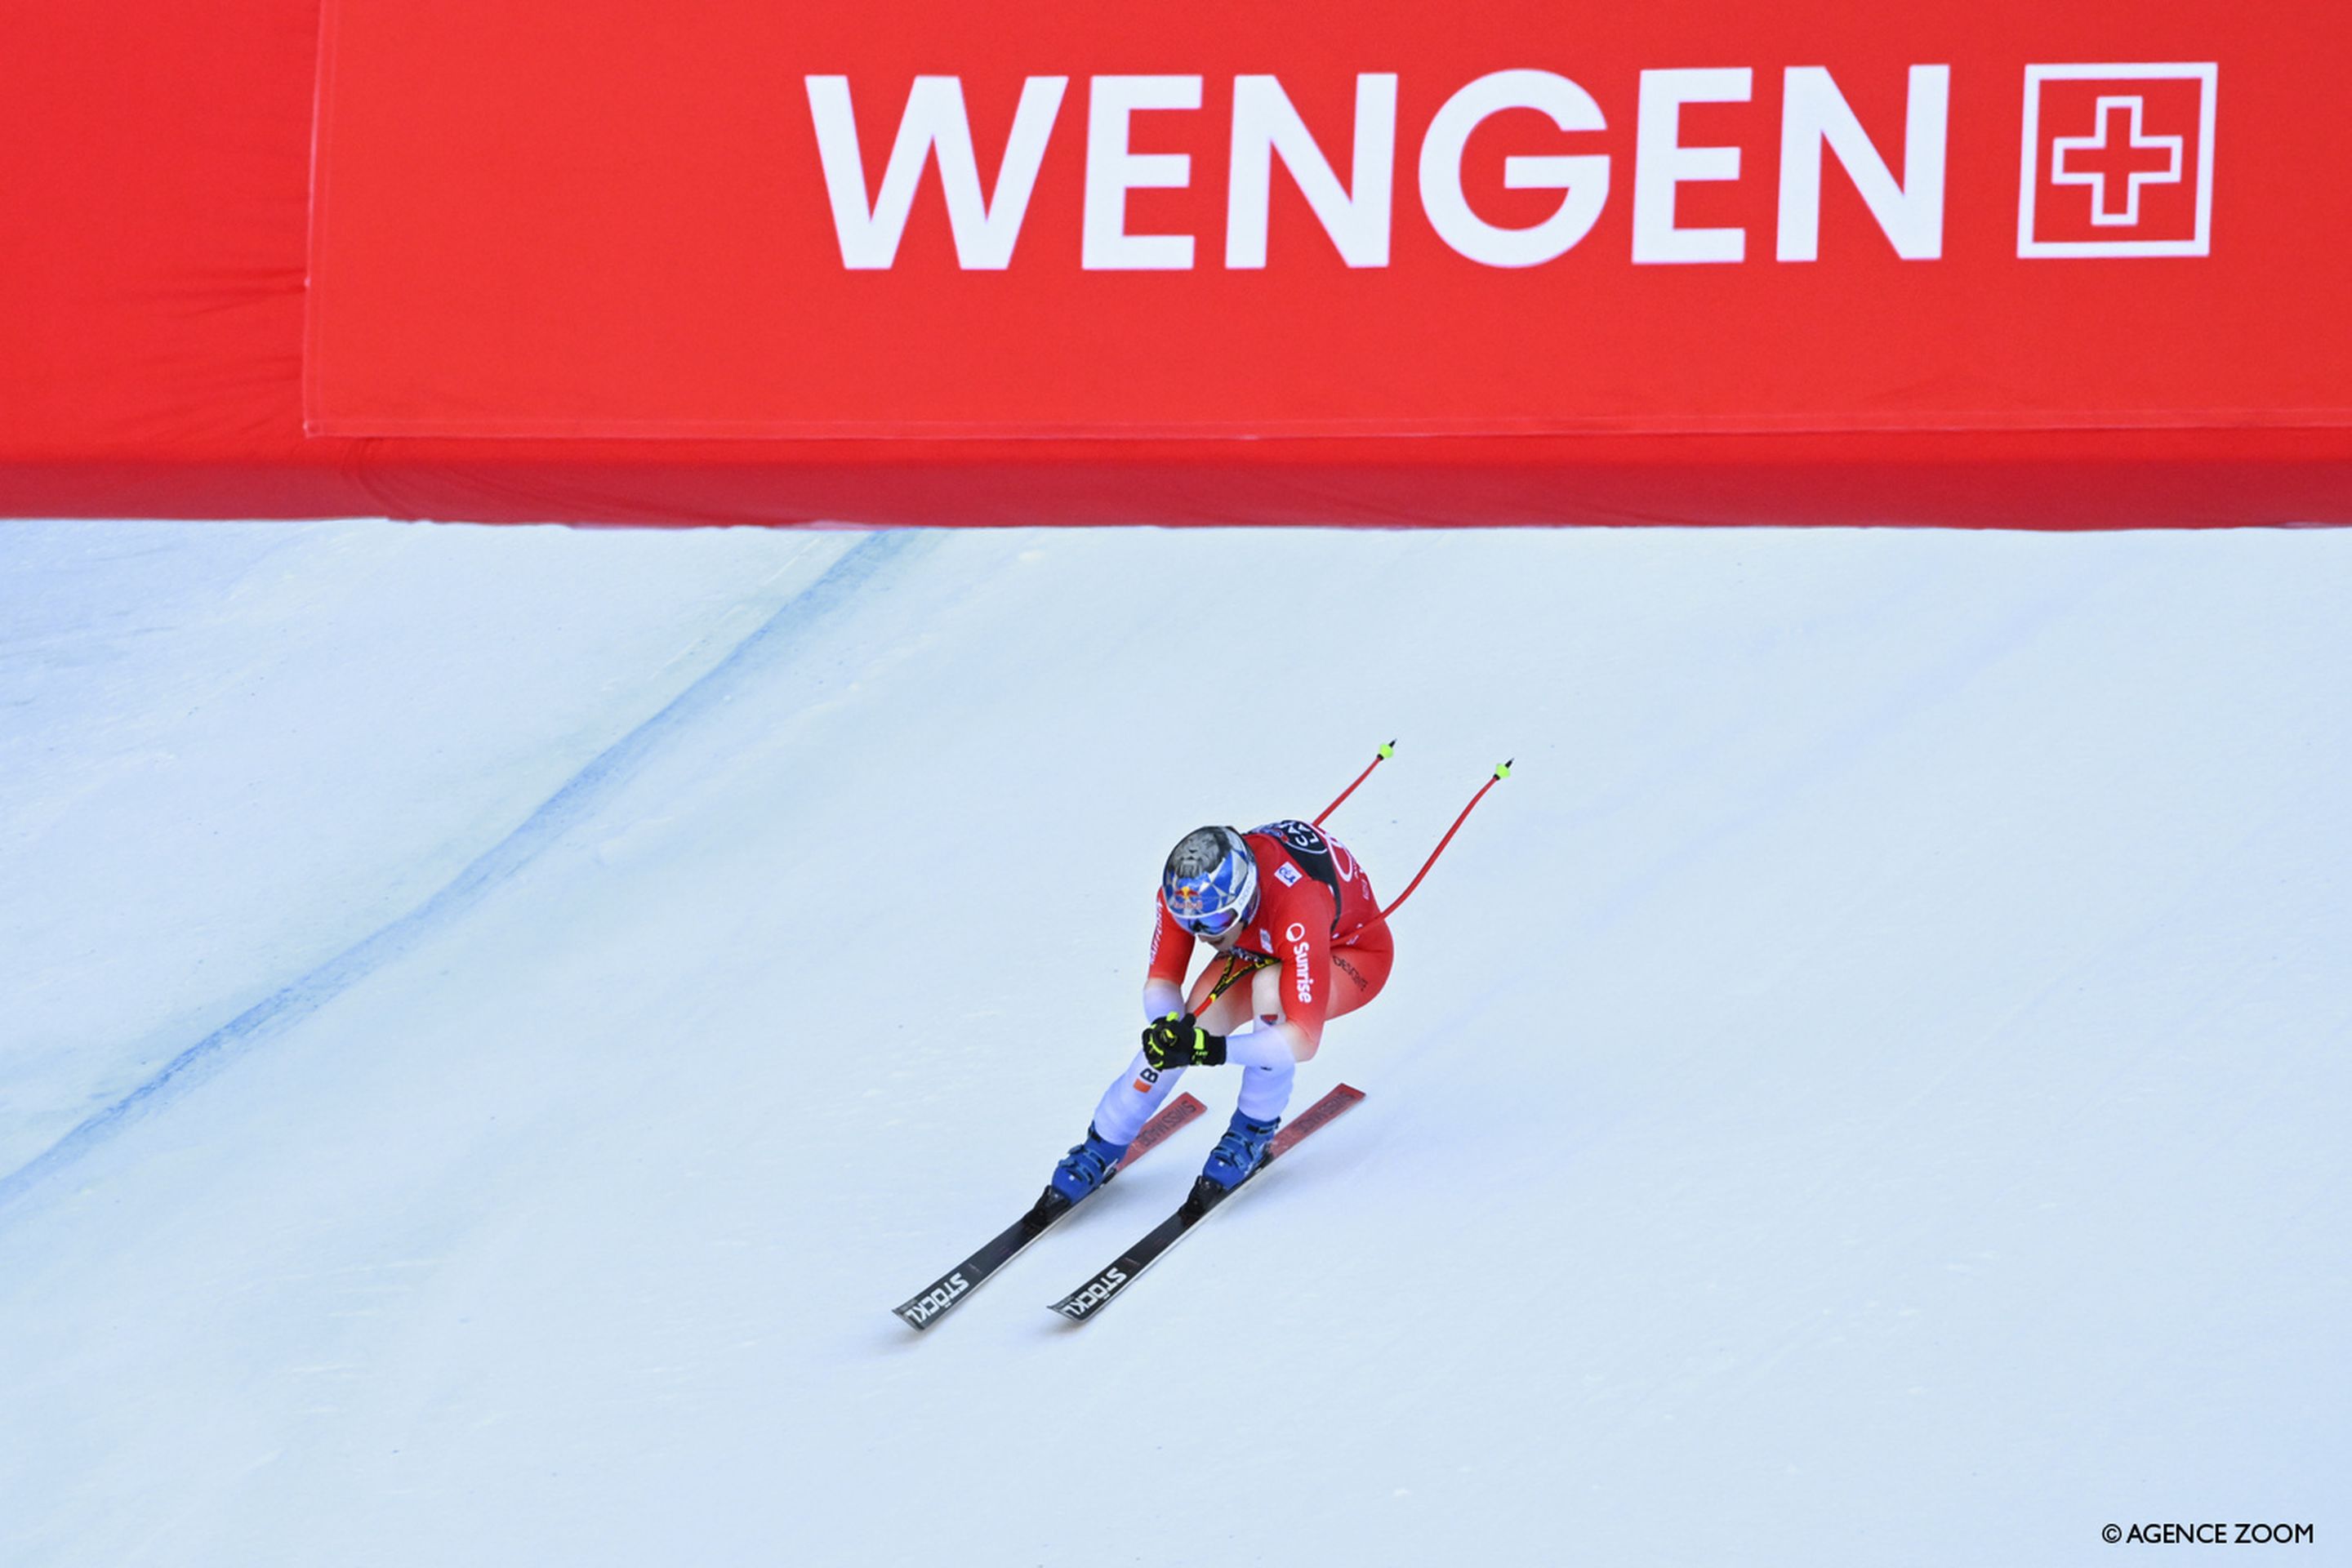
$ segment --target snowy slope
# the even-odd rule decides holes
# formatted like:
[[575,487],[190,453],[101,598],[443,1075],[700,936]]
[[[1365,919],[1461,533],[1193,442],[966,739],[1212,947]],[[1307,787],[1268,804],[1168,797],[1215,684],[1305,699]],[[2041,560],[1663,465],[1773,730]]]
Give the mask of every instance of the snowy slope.
[[[2102,1562],[2111,1519],[2308,1520],[2330,1561],[2346,1500],[2352,1000],[2350,537],[2326,532],[2068,537],[1850,532],[625,534],[341,526],[310,531],[64,527],[0,536],[0,928],[11,973],[0,1052],[0,1560],[11,1563],[1895,1562]],[[1400,921],[1397,979],[1301,1073],[1302,1098],[1343,1077],[1372,1095],[1083,1331],[1042,1310],[1179,1196],[1214,1131],[1197,1127],[919,1341],[887,1309],[1026,1202],[1131,1043],[1149,888],[1168,842],[1198,821],[1313,813],[1391,734],[1402,750],[1334,823],[1391,890],[1500,756],[1518,761]],[[1230,1086],[1192,1076],[1221,1121]]]
[[0,1172],[16,1170],[80,1120],[354,943],[384,931],[574,777],[590,758],[688,686],[834,563],[854,541],[836,533],[769,542],[745,532],[616,536],[583,550],[570,531],[322,525],[12,524],[0,532],[0,942],[11,959],[11,1048],[0,1053]]

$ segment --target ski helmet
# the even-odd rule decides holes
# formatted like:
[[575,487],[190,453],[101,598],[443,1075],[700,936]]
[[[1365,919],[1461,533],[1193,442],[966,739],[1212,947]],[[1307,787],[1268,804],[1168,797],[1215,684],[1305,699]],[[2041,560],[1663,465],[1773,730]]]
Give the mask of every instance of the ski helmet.
[[1181,840],[1168,858],[1161,880],[1165,906],[1183,927],[1196,935],[1215,940],[1255,915],[1259,900],[1255,861],[1241,833],[1233,827],[1213,826],[1198,828]]

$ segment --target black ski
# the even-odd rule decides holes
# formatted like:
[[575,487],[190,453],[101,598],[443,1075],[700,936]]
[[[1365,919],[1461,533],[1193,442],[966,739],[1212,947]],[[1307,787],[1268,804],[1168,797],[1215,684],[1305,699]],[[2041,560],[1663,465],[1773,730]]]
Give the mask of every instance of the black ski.
[[1342,1083],[1284,1126],[1269,1145],[1265,1160],[1236,1188],[1226,1190],[1202,1180],[1179,1208],[1115,1261],[1053,1306],[1053,1310],[1076,1322],[1085,1322],[1120,1293],[1202,1219],[1301,1141],[1365,1099],[1363,1092]]
[[[1076,1205],[1049,1185],[1028,1212],[945,1275],[895,1310],[896,1315],[919,1332],[939,1321]],[[1152,1117],[1130,1145],[1116,1170],[1121,1171],[1204,1112],[1205,1106],[1189,1092],[1181,1092]]]

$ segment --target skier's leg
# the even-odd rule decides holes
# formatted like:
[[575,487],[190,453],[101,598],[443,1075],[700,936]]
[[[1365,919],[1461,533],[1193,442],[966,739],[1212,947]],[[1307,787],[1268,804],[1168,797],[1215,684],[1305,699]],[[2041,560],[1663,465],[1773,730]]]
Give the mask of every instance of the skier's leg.
[[[1099,1100],[1084,1142],[1072,1149],[1056,1168],[1052,1184],[1075,1203],[1099,1186],[1149,1120],[1171,1093],[1183,1070],[1180,1068],[1154,1068],[1139,1051],[1125,1072],[1112,1081]],[[1188,1006],[1207,1006],[1211,1028],[1230,1031],[1246,1019],[1251,986],[1244,979],[1213,1004],[1205,1002],[1222,967],[1213,964],[1195,984]]]
[[[1203,1180],[1230,1189],[1257,1166],[1290,1098],[1295,1083],[1296,1063],[1284,1052],[1244,1055],[1235,1042],[1229,1058],[1244,1068],[1235,1116],[1202,1170]],[[1329,1018],[1361,1009],[1382,989],[1393,965],[1393,943],[1384,923],[1367,930],[1352,944],[1333,951],[1335,980]]]
[[[1298,1079],[1298,1066],[1286,1045],[1260,1060],[1242,1055],[1230,1058],[1242,1071],[1242,1093],[1235,1098],[1232,1119],[1199,1173],[1220,1187],[1234,1187],[1265,1155],[1265,1147],[1282,1121],[1282,1110],[1291,1102],[1291,1088]],[[1223,994],[1201,1025],[1210,1032],[1248,1041],[1282,1019],[1281,970],[1266,965],[1245,985],[1236,985]],[[1262,1026],[1241,1035],[1250,1022]]]
[[[1286,1058],[1263,1066],[1244,1065],[1238,1105],[1252,1120],[1267,1121],[1277,1119],[1287,1101],[1295,1078],[1295,1063]],[[1210,1007],[1201,1025],[1211,1033],[1232,1036],[1252,1022],[1253,1016],[1279,1018],[1279,1005],[1270,994],[1267,1000],[1273,1011],[1265,1016],[1253,1015],[1253,985],[1239,984]],[[1270,968],[1261,970],[1254,979],[1272,979],[1274,973]]]
[[1251,1000],[1253,988],[1249,983],[1241,983],[1212,1004],[1199,1016],[1200,1025],[1211,1034],[1230,1035],[1244,1027],[1251,1018]]
[[1285,1061],[1277,1065],[1244,1067],[1236,1107],[1241,1114],[1255,1121],[1277,1121],[1290,1100],[1295,1082],[1296,1064]]
[[1231,980],[1222,995],[1212,1001],[1211,994],[1226,974],[1226,963],[1219,961],[1205,966],[1188,989],[1184,1005],[1211,1033],[1230,1034],[1244,1026],[1251,1016],[1252,998],[1258,994],[1259,984],[1271,979],[1271,965],[1259,964]]
[[1139,1050],[1127,1072],[1109,1085],[1099,1100],[1092,1122],[1093,1131],[1106,1142],[1122,1148],[1132,1141],[1171,1091],[1183,1071],[1183,1068],[1154,1068]]
[[[1385,926],[1376,926],[1330,952],[1331,982],[1327,992],[1329,1011],[1307,1026],[1284,1022],[1278,968],[1260,969],[1252,1015],[1233,1007],[1230,993],[1202,1023],[1211,1033],[1226,1036],[1228,1061],[1249,1068],[1283,1068],[1297,1059],[1311,1058],[1320,1042],[1321,1024],[1363,1008],[1383,988],[1392,967],[1394,948]],[[1244,1031],[1253,1017],[1259,1026]]]
[[1383,989],[1392,968],[1394,954],[1392,934],[1384,921],[1363,930],[1350,944],[1333,949],[1332,963],[1335,977],[1331,1007],[1327,1016],[1334,1018],[1354,1012],[1370,1003]]
[[1278,1064],[1244,1067],[1237,1106],[1226,1130],[1203,1166],[1202,1180],[1229,1189],[1238,1184],[1261,1161],[1279,1124],[1280,1113],[1286,1105],[1295,1081],[1296,1063],[1285,1061]]

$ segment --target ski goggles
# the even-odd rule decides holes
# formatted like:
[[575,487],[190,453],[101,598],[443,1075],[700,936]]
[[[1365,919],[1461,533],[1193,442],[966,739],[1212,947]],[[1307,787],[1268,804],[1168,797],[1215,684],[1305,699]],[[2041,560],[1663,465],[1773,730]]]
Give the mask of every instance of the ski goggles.
[[1218,910],[1192,917],[1178,916],[1179,922],[1194,934],[1213,939],[1221,937],[1238,924],[1244,917],[1241,910],[1236,907]]
[[1254,913],[1257,889],[1255,866],[1245,860],[1221,868],[1210,876],[1179,879],[1164,890],[1167,906],[1181,926],[1194,935],[1214,940],[1226,934]]

